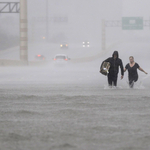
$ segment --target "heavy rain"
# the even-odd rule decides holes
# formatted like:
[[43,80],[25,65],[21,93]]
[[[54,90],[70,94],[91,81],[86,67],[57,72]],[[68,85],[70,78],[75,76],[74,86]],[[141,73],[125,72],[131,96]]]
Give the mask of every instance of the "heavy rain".
[[[0,150],[150,150],[150,107],[150,58],[150,14],[150,0],[0,0]],[[108,86],[107,76],[100,74],[100,67],[103,61],[112,56],[114,51],[118,51],[120,60],[122,60],[124,68],[129,62],[129,57],[133,56],[135,61],[148,75],[138,69],[138,79],[133,88],[129,88],[128,71],[124,72],[124,76],[122,80],[120,67],[118,75],[117,86]]]

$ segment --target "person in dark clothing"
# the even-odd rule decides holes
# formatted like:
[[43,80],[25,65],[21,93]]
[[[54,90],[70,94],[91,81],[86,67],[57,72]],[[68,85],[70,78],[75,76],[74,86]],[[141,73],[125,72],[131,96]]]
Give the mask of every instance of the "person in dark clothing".
[[148,73],[146,72],[140,67],[138,63],[134,62],[134,58],[135,57],[131,56],[129,58],[130,63],[129,63],[125,66],[124,71],[128,70],[128,74],[129,86],[131,88],[133,88],[134,84],[134,81],[135,83],[138,79],[138,74],[137,69],[138,69],[146,74]]
[[121,73],[121,79],[123,79],[124,74],[124,70],[122,61],[119,57],[118,51],[114,51],[112,57],[110,57],[102,62],[100,69],[100,73],[101,72],[101,68],[103,63],[105,62],[109,62],[110,64],[109,72],[107,76],[108,78],[108,83],[111,88],[112,85],[117,86],[117,80],[119,71],[119,67],[120,65]]

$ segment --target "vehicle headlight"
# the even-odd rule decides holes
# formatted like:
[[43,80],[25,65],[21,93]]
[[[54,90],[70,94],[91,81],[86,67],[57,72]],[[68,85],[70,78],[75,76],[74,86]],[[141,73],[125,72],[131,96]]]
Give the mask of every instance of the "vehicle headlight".
[[60,45],[60,47],[63,47],[63,45]]
[[85,47],[85,45],[82,46]]
[[82,43],[85,44],[85,42]]

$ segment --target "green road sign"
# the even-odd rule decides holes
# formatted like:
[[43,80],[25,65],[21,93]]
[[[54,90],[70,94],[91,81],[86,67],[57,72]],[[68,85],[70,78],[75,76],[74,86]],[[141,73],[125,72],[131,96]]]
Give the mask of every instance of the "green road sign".
[[122,30],[142,30],[143,28],[143,17],[122,17]]

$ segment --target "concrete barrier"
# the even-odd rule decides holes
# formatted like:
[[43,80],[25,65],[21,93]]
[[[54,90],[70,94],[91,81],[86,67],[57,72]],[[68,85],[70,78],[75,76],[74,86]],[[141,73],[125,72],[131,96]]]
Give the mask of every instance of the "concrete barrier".
[[33,61],[25,62],[27,61],[14,60],[0,59],[0,65],[1,67],[10,66],[40,66],[45,65],[49,62],[45,61]]
[[[26,62],[28,61],[14,60],[4,59],[0,59],[0,66],[4,66],[2,67],[9,66],[41,66],[46,65],[52,62],[49,61],[45,61],[47,60],[41,61],[30,61]],[[71,61],[73,63],[77,63],[88,62],[93,61],[100,58],[101,57],[108,52],[117,45],[121,43],[119,40],[118,42],[116,42],[112,44],[104,51],[102,51],[92,56],[85,57],[79,58],[72,58]]]

